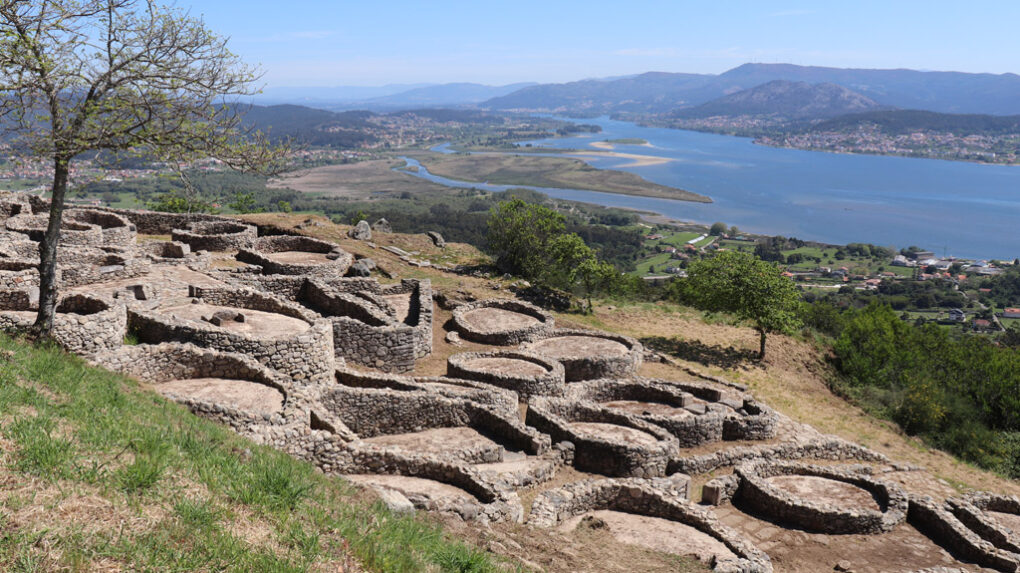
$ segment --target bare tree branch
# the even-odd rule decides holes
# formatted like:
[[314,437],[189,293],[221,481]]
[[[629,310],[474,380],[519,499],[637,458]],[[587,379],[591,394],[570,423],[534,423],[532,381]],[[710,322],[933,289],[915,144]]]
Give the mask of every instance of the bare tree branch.
[[282,168],[286,147],[270,145],[265,135],[243,129],[237,105],[227,105],[257,91],[253,87],[260,74],[227,49],[227,41],[205,27],[204,21],[174,7],[159,5],[153,0],[0,0],[0,126],[14,136],[15,149],[53,159],[54,175],[49,225],[40,249],[40,309],[36,327],[40,335],[50,331],[56,299],[55,272],[56,249],[71,160],[82,153],[97,151],[129,151],[148,154],[180,167],[201,158],[215,157],[233,169],[273,173]]

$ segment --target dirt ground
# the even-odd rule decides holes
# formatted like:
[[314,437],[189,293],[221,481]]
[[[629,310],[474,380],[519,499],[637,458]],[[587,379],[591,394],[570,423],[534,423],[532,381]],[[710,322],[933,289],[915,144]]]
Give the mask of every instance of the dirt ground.
[[627,354],[628,350],[627,346],[619,342],[605,338],[588,336],[561,336],[541,340],[532,347],[534,351],[555,358],[585,357],[592,356],[621,356]]
[[499,449],[499,445],[470,427],[455,427],[453,428],[434,428],[418,432],[384,435],[362,439],[366,443],[378,446],[395,447],[411,452],[424,453],[444,453],[452,451],[477,451]]
[[[265,338],[276,338],[300,334],[310,329],[310,325],[302,320],[278,314],[248,309],[240,309],[204,304],[188,304],[161,310],[161,313],[201,324],[205,328],[220,328],[234,333]],[[244,322],[239,322],[231,320],[222,322],[220,326],[216,327],[202,318],[211,317],[216,311],[237,311],[244,315]]]
[[275,262],[283,264],[325,264],[331,262],[326,253],[319,253],[303,251],[280,251],[262,255]]
[[389,475],[359,474],[344,476],[345,478],[355,483],[368,486],[379,486],[395,490],[410,496],[416,495],[433,499],[454,499],[473,500],[474,496],[466,491],[451,485],[433,480],[405,476]]
[[588,437],[626,444],[652,445],[659,441],[656,437],[646,432],[620,425],[604,423],[584,422],[574,422],[567,425],[579,435]]
[[813,502],[822,503],[849,509],[866,509],[879,511],[883,509],[871,493],[850,483],[813,476],[805,476],[787,475],[771,477],[767,480],[772,486],[790,493],[797,497]]
[[271,414],[279,411],[283,408],[284,396],[279,390],[262,384],[243,380],[215,378],[198,378],[169,381],[155,386],[158,391],[229,406],[245,411],[261,414]]
[[619,400],[617,401],[607,402],[600,404],[605,407],[611,408],[638,415],[654,415],[674,418],[694,416],[687,410],[656,402],[644,402],[628,400]]
[[513,358],[497,357],[488,357],[484,358],[479,358],[467,361],[464,365],[469,369],[493,373],[502,373],[515,376],[526,377],[534,377],[541,376],[548,373],[548,369],[537,363],[526,360],[522,360]]
[[463,315],[464,322],[476,331],[489,333],[510,331],[528,327],[540,322],[537,318],[521,313],[498,308],[487,308],[483,307],[469,311]]
[[815,573],[832,570],[839,561],[848,560],[854,573],[905,573],[936,566],[964,568],[969,571],[987,571],[980,568],[959,563],[947,552],[908,524],[900,524],[891,532],[879,535],[829,535],[810,533],[774,523],[746,513],[731,505],[713,508],[722,523],[736,529],[759,548],[769,554],[777,573]]
[[720,541],[694,528],[675,521],[620,512],[600,510],[591,512],[565,520],[559,527],[560,531],[569,532],[577,528],[587,526],[581,522],[586,519],[594,519],[590,523],[595,527],[605,527],[617,542],[681,556],[693,556],[703,563],[711,563],[713,558],[734,558],[734,554]]

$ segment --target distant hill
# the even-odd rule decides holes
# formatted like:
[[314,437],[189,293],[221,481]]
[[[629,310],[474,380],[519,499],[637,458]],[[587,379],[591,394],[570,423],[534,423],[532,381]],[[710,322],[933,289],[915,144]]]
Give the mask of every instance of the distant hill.
[[947,114],[918,110],[885,110],[851,114],[813,124],[807,131],[816,132],[852,131],[867,125],[878,127],[884,133],[890,135],[903,135],[922,131],[952,133],[958,136],[983,135],[987,136],[1020,134],[1020,115],[1002,116],[975,114]]
[[255,102],[260,105],[290,104],[311,105],[309,106],[335,104],[339,102],[347,102],[362,101],[374,98],[378,98],[436,85],[428,83],[419,83],[415,84],[393,84],[382,86],[287,87],[274,87],[266,88],[254,98]]
[[662,113],[683,107],[693,107],[721,97],[779,80],[812,84],[827,83],[836,84],[865,96],[884,106],[954,113],[978,113],[1000,115],[1020,114],[1020,76],[1013,74],[978,74],[955,72],[927,72],[908,70],[847,69],[799,66],[787,64],[746,64],[718,75],[653,72],[614,80],[589,80],[560,84],[535,85],[481,104],[489,109],[546,111],[587,115],[628,112]]
[[679,110],[673,114],[680,118],[702,118],[716,116],[767,116],[780,120],[803,120],[828,118],[878,109],[884,106],[863,95],[833,83],[812,84],[782,80],[775,80],[759,86],[731,94],[694,107]]
[[290,138],[302,144],[342,147],[356,147],[372,143],[377,138],[369,132],[374,126],[366,120],[376,114],[366,111],[357,111],[335,112],[296,105],[286,105],[268,106],[244,106],[240,108],[245,124],[269,133],[273,139]]
[[471,83],[451,83],[419,88],[381,97],[373,98],[357,102],[370,109],[387,108],[430,107],[474,104],[505,95],[535,84],[529,83],[520,83],[501,86],[493,86]]
[[612,80],[588,80],[559,84],[545,84],[528,87],[502,97],[494,98],[483,103],[483,107],[500,110],[537,110],[555,112],[570,112],[593,116],[620,111],[647,112],[667,111],[678,107],[692,105],[689,94],[710,83],[715,76],[697,74],[649,73]]
[[500,86],[492,86],[474,83],[449,83],[445,84],[397,84],[379,87],[344,86],[332,88],[271,88],[253,99],[257,104],[300,104],[326,108],[338,111],[358,109],[377,111],[394,111],[412,108],[473,105],[523,89],[534,83],[518,83]]

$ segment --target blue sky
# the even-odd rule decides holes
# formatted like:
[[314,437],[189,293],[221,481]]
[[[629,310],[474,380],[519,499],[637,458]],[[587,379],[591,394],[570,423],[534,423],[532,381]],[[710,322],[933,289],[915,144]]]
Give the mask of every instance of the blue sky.
[[262,66],[268,87],[294,86],[381,85],[392,83],[443,83],[456,81],[501,84],[525,81],[554,82],[656,71],[718,73],[746,62],[774,62],[842,67],[904,68],[1020,74],[1020,1],[975,2],[872,0],[799,2],[737,1],[531,1],[408,1],[248,0],[242,4],[232,0],[179,1],[178,6],[204,17],[209,28],[231,37],[230,48],[250,62]]

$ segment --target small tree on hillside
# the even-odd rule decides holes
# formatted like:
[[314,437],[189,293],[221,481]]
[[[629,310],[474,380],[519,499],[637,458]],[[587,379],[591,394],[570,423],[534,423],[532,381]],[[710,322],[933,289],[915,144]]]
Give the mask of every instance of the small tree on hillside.
[[727,227],[725,223],[717,222],[712,225],[710,229],[709,234],[713,236],[718,236],[727,233]]
[[544,206],[525,202],[519,199],[500,203],[491,210],[488,225],[487,241],[490,253],[495,257],[497,267],[502,271],[531,279],[539,278],[545,273],[549,242],[565,232],[565,218],[560,214]]
[[258,76],[226,48],[226,41],[207,29],[202,21],[174,8],[161,6],[149,0],[0,0],[0,110],[4,128],[14,132],[14,149],[52,160],[53,172],[49,221],[40,249],[40,298],[35,333],[46,337],[52,327],[56,298],[56,259],[65,197],[73,159],[87,152],[139,153],[173,166],[183,166],[201,157],[216,157],[229,166],[242,169],[276,167],[283,154],[267,145],[260,135],[241,139],[240,119],[228,98],[254,93],[250,86]]
[[754,323],[754,328],[760,333],[760,344],[759,359],[765,359],[767,333],[787,332],[799,325],[796,313],[800,297],[793,281],[782,275],[782,270],[775,265],[761,260],[748,253],[736,251],[726,251],[712,258],[699,260],[691,263],[681,291],[685,300],[702,309],[717,312],[729,312]]

